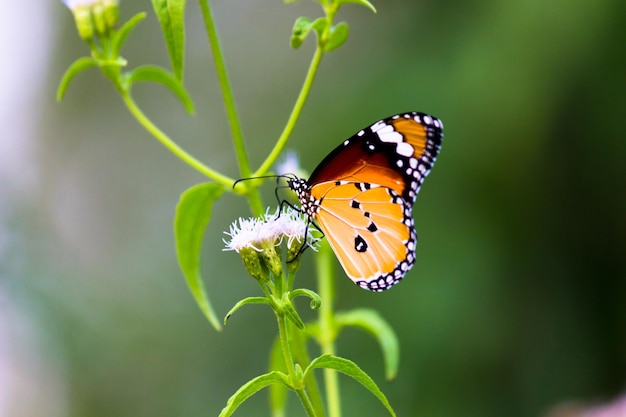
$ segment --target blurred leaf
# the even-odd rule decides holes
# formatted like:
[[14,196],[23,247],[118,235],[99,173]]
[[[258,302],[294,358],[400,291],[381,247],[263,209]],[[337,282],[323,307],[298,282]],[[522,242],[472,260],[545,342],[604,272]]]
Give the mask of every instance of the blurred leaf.
[[248,297],[242,300],[235,304],[235,305],[227,314],[224,319],[224,325],[226,322],[230,317],[236,311],[243,306],[249,304],[270,304],[270,301],[265,297]]
[[329,41],[324,45],[324,50],[328,52],[333,50],[344,44],[348,37],[349,29],[348,23],[341,22],[331,28]]
[[325,17],[321,17],[319,18],[318,18],[312,23],[312,27],[316,32],[318,36],[318,39],[322,34],[327,25],[327,20]]
[[351,3],[358,4],[362,5],[368,8],[373,12],[376,13],[376,10],[374,6],[367,0],[339,0],[336,2],[340,5]]
[[151,0],[160,23],[168,50],[174,75],[179,80],[183,80],[185,36],[184,17],[185,0]]
[[185,277],[188,286],[198,305],[206,317],[216,330],[221,330],[221,325],[209,301],[201,276],[201,265],[200,257],[205,230],[210,220],[213,203],[221,196],[223,189],[221,185],[214,183],[203,183],[190,188],[181,195],[176,211],[174,222],[174,231],[179,265]]
[[301,16],[296,19],[292,30],[291,45],[294,49],[298,49],[302,44],[308,35],[312,27],[312,21],[309,17]]
[[344,312],[336,314],[336,322],[339,327],[351,326],[363,329],[376,338],[381,347],[385,365],[385,372],[387,380],[391,380],[395,378],[397,374],[399,363],[399,343],[396,335],[392,328],[382,316],[376,311],[369,309],[356,309],[348,312]]
[[396,416],[386,397],[372,379],[360,368],[353,362],[347,359],[328,354],[325,354],[313,360],[310,365],[306,368],[304,375],[306,377],[309,372],[317,368],[329,368],[345,374],[351,377],[360,383],[379,399],[392,416]]
[[234,394],[230,397],[226,405],[222,410],[218,417],[226,417],[231,416],[236,409],[248,398],[265,387],[274,383],[280,383],[286,386],[289,386],[288,381],[288,377],[283,372],[273,371],[255,378],[249,381],[245,384]]
[[327,19],[323,17],[318,18],[313,21],[309,17],[300,16],[295,22],[293,27],[291,41],[291,45],[294,49],[298,49],[307,37],[313,29],[317,34],[319,40],[327,24]]
[[137,14],[131,18],[121,26],[119,30],[116,31],[112,37],[111,45],[113,52],[113,56],[119,56],[121,50],[128,37],[137,24],[141,22],[146,16],[146,12],[142,12]]
[[126,75],[126,80],[128,83],[127,87],[130,88],[134,82],[154,82],[159,83],[171,90],[183,104],[186,110],[190,114],[195,114],[195,108],[192,100],[190,96],[180,80],[176,78],[168,71],[161,67],[150,65],[138,67]]
[[76,75],[85,70],[91,68],[98,66],[97,61],[92,58],[88,57],[82,57],[77,60],[71,64],[62,77],[57,90],[57,101],[61,101],[63,98],[70,83]]

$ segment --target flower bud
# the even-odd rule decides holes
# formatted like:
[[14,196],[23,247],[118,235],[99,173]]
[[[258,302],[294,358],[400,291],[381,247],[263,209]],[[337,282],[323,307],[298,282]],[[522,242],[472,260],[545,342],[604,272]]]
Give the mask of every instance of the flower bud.
[[110,29],[113,29],[117,23],[119,19],[119,11],[118,0],[101,0],[104,7],[104,18],[106,26]]
[[252,248],[243,248],[239,253],[242,258],[245,267],[249,274],[254,278],[259,281],[267,281],[269,278],[269,274],[268,269],[262,261],[261,253]]
[[263,242],[261,246],[262,250],[262,254],[265,264],[275,277],[281,277],[283,273],[283,268],[281,259],[280,254],[280,247],[273,242]]
[[79,35],[83,40],[88,41],[92,39],[94,35],[94,25],[91,12],[91,7],[88,5],[79,5],[72,9],[72,10]]

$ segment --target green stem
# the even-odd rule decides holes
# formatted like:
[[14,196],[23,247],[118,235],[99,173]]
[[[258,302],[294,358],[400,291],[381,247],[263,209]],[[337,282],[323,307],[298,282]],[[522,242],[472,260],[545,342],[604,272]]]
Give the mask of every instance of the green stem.
[[289,117],[284,129],[271,152],[265,160],[252,176],[259,176],[266,175],[270,168],[274,163],[284,148],[295,127],[309,94],[324,53],[321,47],[318,46],[309,67],[308,72],[299,95]]
[[296,392],[304,407],[306,411],[308,416],[313,417],[317,416],[316,415],[315,411],[309,398],[304,388],[296,390]]
[[[210,46],[213,54],[213,58],[218,79],[223,96],[227,116],[231,130],[233,142],[241,176],[244,178],[250,178],[252,172],[247,154],[244,140],[235,103],[218,37],[216,28],[208,0],[199,0],[200,5]],[[254,215],[259,216],[264,212],[263,205],[259,191],[255,187],[247,193],[249,204]]]
[[289,375],[290,381],[292,384],[298,386],[295,390],[303,405],[309,417],[315,417],[316,414],[310,399],[308,396],[306,390],[302,387],[298,387],[301,385],[301,381],[296,380],[302,377],[297,374],[294,364],[287,331],[287,320],[285,316],[281,314],[277,314],[277,319],[278,323],[280,340],[286,367]]
[[[333,306],[334,296],[334,286],[333,257],[332,252],[326,240],[324,240],[320,246],[319,252],[316,258],[316,265],[318,277],[318,281],[319,295],[323,301],[319,310],[320,340],[321,350],[323,354],[335,354],[335,346],[334,342],[336,335]],[[335,370],[324,368],[324,376],[329,417],[341,417],[341,408],[338,376]]]
[[155,125],[151,121],[138,107],[128,91],[121,91],[122,97],[127,107],[141,125],[169,150],[186,163],[198,171],[226,187],[231,187],[234,181],[233,179],[222,174],[208,167],[185,151],[168,137],[168,136]]

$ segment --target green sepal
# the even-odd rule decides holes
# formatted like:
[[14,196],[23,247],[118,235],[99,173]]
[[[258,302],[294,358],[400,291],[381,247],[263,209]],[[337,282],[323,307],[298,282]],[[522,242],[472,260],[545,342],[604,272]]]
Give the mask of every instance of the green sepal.
[[184,17],[185,0],[152,0],[153,7],[160,23],[163,32],[169,55],[174,75],[179,80],[183,80],[185,36]]
[[81,72],[90,68],[97,67],[99,63],[94,59],[90,57],[83,57],[78,59],[68,67],[61,79],[57,92],[56,99],[60,102],[63,98],[65,94],[70,82]]
[[377,311],[369,309],[356,309],[348,312],[337,313],[335,319],[337,326],[342,327],[350,326],[359,328],[371,334],[379,343],[384,358],[386,380],[393,380],[397,375],[400,355],[398,338],[392,328],[382,316]]
[[242,403],[248,398],[260,390],[274,383],[279,383],[289,387],[288,376],[281,372],[273,371],[257,377],[249,381],[237,390],[229,399],[225,407],[223,408],[218,417],[230,417]]
[[377,12],[375,6],[367,0],[336,0],[339,6],[350,3],[359,4],[364,6],[368,8],[373,12],[375,13]]
[[373,380],[359,367],[353,362],[347,359],[328,354],[325,354],[315,359],[314,359],[306,369],[304,373],[305,378],[312,370],[319,368],[324,368],[333,369],[346,375],[350,376],[374,394],[389,412],[393,417],[397,416],[383,393]]
[[221,330],[221,324],[210,303],[201,275],[201,252],[205,231],[210,220],[213,204],[222,195],[223,187],[215,183],[203,183],[194,186],[183,192],[177,205],[174,223],[174,232],[177,255],[180,268],[184,275],[189,289],[202,312],[217,331]]
[[134,29],[146,16],[146,12],[140,12],[132,17],[126,22],[121,26],[119,30],[115,31],[111,38],[111,45],[113,53],[113,56],[118,56],[129,35]]
[[289,297],[292,301],[295,297],[302,296],[311,298],[310,305],[310,309],[316,310],[320,307],[322,302],[321,298],[318,294],[311,290],[305,289],[297,289],[290,292]]
[[349,28],[348,24],[344,22],[341,22],[336,25],[332,27],[330,31],[330,35],[328,41],[324,45],[324,51],[328,52],[333,50],[341,46],[347,40],[349,32]]
[[226,315],[223,322],[225,326],[227,321],[231,316],[231,315],[244,305],[251,304],[262,304],[271,305],[271,302],[265,297],[248,297],[236,303]]
[[195,108],[192,99],[180,80],[174,77],[170,72],[163,68],[152,65],[144,65],[136,68],[125,75],[125,88],[129,90],[134,82],[153,82],[160,83],[171,91],[182,103],[189,114],[193,115],[195,112]]

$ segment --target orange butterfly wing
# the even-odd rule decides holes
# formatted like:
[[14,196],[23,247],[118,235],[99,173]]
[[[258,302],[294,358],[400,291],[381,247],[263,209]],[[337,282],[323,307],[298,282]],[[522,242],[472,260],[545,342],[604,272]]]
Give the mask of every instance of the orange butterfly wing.
[[414,261],[414,252],[417,238],[413,225],[410,208],[394,189],[381,186],[371,186],[367,183],[349,182],[326,182],[313,186],[310,194],[321,202],[319,211],[314,215],[314,219],[326,236],[328,241],[348,276],[357,284],[367,289],[381,291],[398,282],[411,267]]

